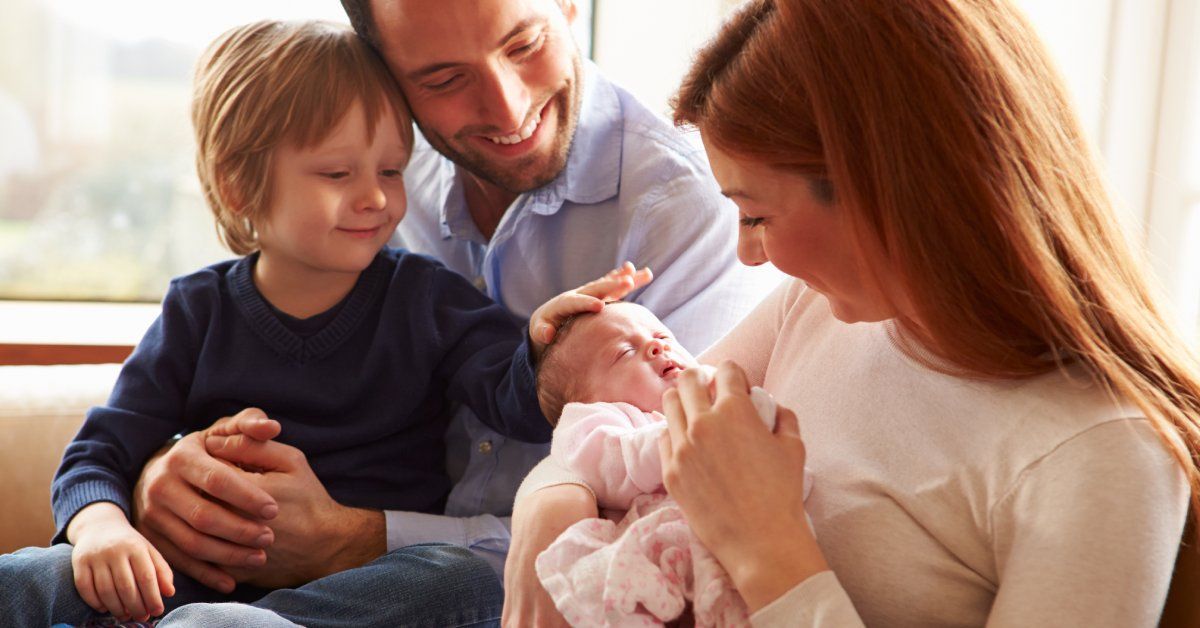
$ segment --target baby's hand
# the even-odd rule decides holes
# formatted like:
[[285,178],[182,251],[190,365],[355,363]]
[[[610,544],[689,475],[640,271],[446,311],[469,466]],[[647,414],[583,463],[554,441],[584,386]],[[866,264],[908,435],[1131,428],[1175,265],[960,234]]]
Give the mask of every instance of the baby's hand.
[[635,269],[632,263],[627,262],[622,266],[611,271],[604,276],[573,290],[565,292],[554,297],[537,309],[530,318],[529,332],[534,356],[540,356],[547,345],[552,342],[558,327],[569,317],[577,314],[589,312],[598,312],[606,301],[621,299],[634,290],[646,285],[654,278],[649,268]]
[[72,563],[76,588],[85,602],[100,613],[110,613],[121,621],[133,620],[144,621],[165,611],[162,598],[174,595],[172,571],[157,549],[132,527],[120,507],[108,502],[99,502],[83,508],[71,521],[67,535],[73,541]]

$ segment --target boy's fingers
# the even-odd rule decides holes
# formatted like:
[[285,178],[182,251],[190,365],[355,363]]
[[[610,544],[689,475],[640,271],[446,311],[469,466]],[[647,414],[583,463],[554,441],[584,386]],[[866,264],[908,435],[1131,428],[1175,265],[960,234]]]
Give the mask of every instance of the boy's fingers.
[[123,562],[119,562],[110,567],[112,574],[114,585],[126,612],[125,617],[139,619],[145,616],[145,611],[130,561],[127,559]]
[[149,548],[150,556],[155,570],[158,587],[162,597],[171,597],[176,593],[173,584],[173,572],[165,559],[159,551],[151,544]]
[[140,597],[144,614],[137,617],[154,617],[163,613],[163,603],[160,591],[156,567],[150,555],[150,550],[148,546],[146,551],[132,556],[130,561],[134,577]]
[[76,588],[80,595],[87,605],[100,613],[108,612],[96,593],[91,568],[86,566],[76,566],[74,569],[74,577]]
[[103,606],[115,617],[122,618],[128,615],[114,587],[112,575],[107,565],[98,565],[93,568],[93,576],[97,593]]

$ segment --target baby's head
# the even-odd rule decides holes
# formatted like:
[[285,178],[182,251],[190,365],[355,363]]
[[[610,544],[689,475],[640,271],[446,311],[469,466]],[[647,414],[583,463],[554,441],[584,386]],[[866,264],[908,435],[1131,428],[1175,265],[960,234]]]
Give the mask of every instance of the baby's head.
[[234,254],[245,255],[259,249],[257,224],[266,217],[278,192],[273,170],[280,148],[307,149],[323,143],[353,111],[362,110],[369,141],[373,141],[383,119],[391,119],[406,162],[413,140],[411,120],[403,96],[382,60],[348,27],[331,22],[309,21],[299,22],[261,21],[230,29],[211,43],[197,66],[192,103],[192,115],[197,147],[197,169],[205,199],[216,219],[219,238]]
[[538,395],[544,414],[552,423],[556,423],[565,405],[571,402],[627,402],[644,411],[661,410],[663,393],[674,385],[682,370],[696,365],[695,359],[680,345],[668,328],[649,310],[635,303],[615,302],[606,305],[599,313],[577,315],[559,327],[553,343],[547,347],[538,370]]

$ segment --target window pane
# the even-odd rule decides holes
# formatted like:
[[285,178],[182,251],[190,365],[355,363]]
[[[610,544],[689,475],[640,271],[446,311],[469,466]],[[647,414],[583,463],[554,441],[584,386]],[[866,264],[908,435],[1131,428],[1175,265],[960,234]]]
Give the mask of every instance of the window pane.
[[230,255],[217,244],[212,218],[202,201],[193,168],[193,147],[188,114],[192,68],[204,46],[216,35],[234,25],[265,17],[346,19],[338,3],[327,0],[276,2],[252,1],[192,3],[126,0],[99,3],[85,0],[0,0],[0,135],[0,250],[0,298],[54,298],[120,300],[158,300],[170,278]]

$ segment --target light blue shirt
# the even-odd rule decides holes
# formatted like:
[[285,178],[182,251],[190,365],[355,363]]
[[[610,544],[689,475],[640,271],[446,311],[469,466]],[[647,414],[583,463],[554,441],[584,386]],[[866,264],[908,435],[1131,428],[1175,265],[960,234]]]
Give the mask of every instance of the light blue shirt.
[[[654,282],[628,298],[652,310],[694,355],[724,334],[770,291],[780,277],[772,269],[750,269],[736,261],[737,208],[720,194],[696,134],[681,131],[608,80],[590,62],[586,65],[580,117],[565,169],[547,186],[520,195],[507,210],[490,241],[484,238],[470,217],[457,167],[419,137],[405,175],[409,207],[393,242],[410,250],[435,256],[523,320],[551,297],[599,277],[627,260],[655,271]],[[458,412],[447,435],[448,463],[452,476],[461,478],[449,496],[445,516],[398,512],[387,512],[388,551],[415,543],[448,542],[469,547],[501,572],[510,537],[508,522],[517,485],[534,465],[548,454],[549,445],[514,442],[491,431],[466,411]]]

